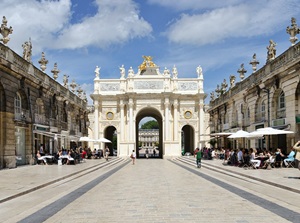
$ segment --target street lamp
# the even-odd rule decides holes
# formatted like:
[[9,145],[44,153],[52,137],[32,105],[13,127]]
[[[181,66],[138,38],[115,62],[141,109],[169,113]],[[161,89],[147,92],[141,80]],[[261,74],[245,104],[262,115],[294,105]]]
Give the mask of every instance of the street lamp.
[[270,127],[270,89],[264,88],[261,89],[261,90],[266,93],[267,93],[267,100],[268,114],[268,127]]
[[[261,89],[261,90],[266,93],[267,93],[267,99],[268,115],[268,127],[270,127],[270,89],[264,88]],[[269,134],[268,139],[268,149],[270,149],[270,137],[271,137]]]

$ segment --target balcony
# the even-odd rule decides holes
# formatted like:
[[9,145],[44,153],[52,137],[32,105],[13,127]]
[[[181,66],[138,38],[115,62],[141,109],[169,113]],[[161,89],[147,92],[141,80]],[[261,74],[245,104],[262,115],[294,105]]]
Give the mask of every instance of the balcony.
[[47,121],[46,120],[46,116],[43,114],[35,114],[35,124],[48,125]]
[[68,123],[66,122],[61,121],[61,129],[66,131],[68,128]]
[[266,116],[265,112],[261,112],[263,113],[256,113],[255,116],[255,122],[257,123],[261,123],[266,121],[265,115]]
[[50,118],[50,127],[58,127],[58,123],[56,119]]
[[75,130],[70,130],[70,135],[75,135],[76,134]]
[[19,111],[19,112],[15,110],[14,116],[14,120],[16,121],[25,122],[29,122],[31,121],[29,110],[25,110]]
[[279,119],[282,118],[286,118],[286,112],[285,108],[283,109],[278,109],[277,112],[277,117],[275,118]]

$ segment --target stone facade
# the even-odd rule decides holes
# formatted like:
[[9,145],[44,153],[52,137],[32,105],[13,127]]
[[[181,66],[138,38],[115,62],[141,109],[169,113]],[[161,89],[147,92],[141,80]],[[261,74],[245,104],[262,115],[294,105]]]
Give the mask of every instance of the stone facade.
[[[211,133],[230,132],[235,132],[240,129],[250,132],[255,131],[256,129],[269,126],[274,128],[291,130],[296,134],[290,134],[265,137],[265,139],[238,140],[239,147],[256,148],[268,147],[273,150],[279,147],[286,153],[288,153],[296,140],[300,138],[299,128],[300,118],[300,54],[300,44],[295,44],[292,41],[292,46],[276,58],[275,55],[276,50],[273,49],[272,57],[270,57],[270,46],[276,47],[275,41],[270,41],[267,54],[267,62],[260,69],[256,70],[256,66],[259,62],[256,59],[255,55],[250,63],[253,67],[253,73],[245,79],[243,76],[247,70],[238,70],[241,76],[241,80],[222,92],[218,88],[216,91],[217,97],[211,97],[208,111],[210,115],[210,127]],[[226,137],[220,137],[219,142],[219,146],[234,147],[234,143],[229,141]],[[214,96],[214,91],[210,94]]]
[[96,139],[102,137],[112,139],[112,132],[116,132],[117,136],[118,156],[128,156],[133,149],[138,152],[139,130],[138,125],[141,119],[148,116],[152,117],[158,121],[160,127],[159,132],[159,153],[162,159],[165,156],[177,156],[181,155],[181,150],[192,151],[199,146],[204,146],[208,133],[208,116],[204,110],[203,74],[200,65],[197,70],[198,76],[194,78],[178,78],[177,68],[174,66],[171,72],[166,67],[161,74],[159,67],[152,62],[152,57],[146,56],[137,73],[134,73],[132,66],[128,70],[128,76],[125,78],[125,70],[124,66],[120,67],[120,79],[102,79],[98,69],[95,70],[94,88],[94,92],[91,96],[94,103],[94,113],[89,116],[91,123],[91,131],[89,135]]
[[7,46],[0,44],[0,168],[13,168],[19,165],[32,164],[34,161],[33,157],[42,143],[48,153],[54,153],[61,145],[69,149],[71,141],[78,141],[80,136],[87,135],[87,115],[86,100],[82,99],[54,80],[41,70],[32,65],[31,60],[30,62],[18,55]]

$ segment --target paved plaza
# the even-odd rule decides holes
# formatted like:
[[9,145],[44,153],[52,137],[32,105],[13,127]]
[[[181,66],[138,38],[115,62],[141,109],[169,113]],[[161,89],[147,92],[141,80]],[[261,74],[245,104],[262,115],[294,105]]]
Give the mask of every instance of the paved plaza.
[[45,166],[39,165],[19,167],[15,169],[8,169],[0,171],[0,211],[1,217],[0,222],[93,222],[217,222],[235,222],[239,223],[262,222],[300,222],[300,206],[299,197],[300,170],[293,168],[282,168],[267,170],[262,169],[254,170],[223,165],[222,160],[204,160],[201,169],[196,168],[194,157],[188,157],[164,159],[138,159],[133,166],[129,159],[113,158],[108,163],[104,159],[88,160],[82,164],[61,166],[53,165]]

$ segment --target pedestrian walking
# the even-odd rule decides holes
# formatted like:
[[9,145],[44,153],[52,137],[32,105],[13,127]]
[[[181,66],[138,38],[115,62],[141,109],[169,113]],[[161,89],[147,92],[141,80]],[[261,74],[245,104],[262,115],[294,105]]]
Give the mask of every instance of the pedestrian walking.
[[201,168],[201,163],[202,155],[202,151],[198,148],[196,148],[195,152],[196,160],[196,164],[197,168]]
[[149,156],[149,152],[148,148],[146,148],[145,153],[147,160]]
[[133,149],[131,154],[130,157],[132,160],[132,161],[133,166],[135,164],[136,154],[134,150]]
[[108,160],[108,156],[110,152],[109,151],[108,145],[107,147],[106,145],[105,152],[105,158],[107,162]]

